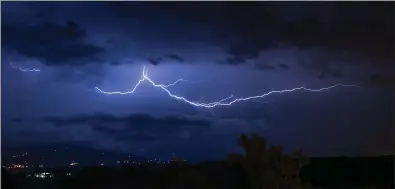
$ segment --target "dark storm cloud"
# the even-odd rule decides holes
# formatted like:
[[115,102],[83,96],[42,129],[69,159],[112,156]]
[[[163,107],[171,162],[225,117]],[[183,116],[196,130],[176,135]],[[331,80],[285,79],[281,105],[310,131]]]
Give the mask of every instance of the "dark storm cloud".
[[[158,3],[147,3],[150,5],[177,16],[210,32],[211,38],[209,43],[220,46],[229,57],[222,64],[236,65],[248,63],[250,59],[257,59],[262,52],[284,48],[294,47],[299,51],[307,51],[318,49],[323,52],[315,56],[313,52],[305,56],[312,56],[312,65],[304,66],[305,69],[311,69],[319,71],[325,71],[327,76],[338,78],[343,77],[339,74],[333,74],[327,70],[329,64],[335,64],[327,60],[323,62],[315,58],[319,56],[323,59],[342,60],[343,63],[356,64],[362,59],[375,60],[371,62],[389,62],[392,58],[394,50],[393,37],[394,12],[392,3],[366,3],[354,4],[342,2],[329,3],[323,2],[306,3],[260,2],[238,3],[227,3],[218,2],[214,3],[172,3],[168,4]],[[280,65],[280,69],[289,69],[288,65]],[[271,66],[266,69],[264,65],[263,70],[271,70]],[[367,15],[375,15],[374,17]]]
[[112,65],[116,65],[115,66],[122,64],[118,61],[110,61],[111,66]]
[[118,129],[114,129],[113,127],[109,127],[104,124],[98,123],[92,123],[91,126],[92,130],[96,132],[102,133],[108,135],[112,135],[116,134],[120,132],[122,132],[122,131]]
[[327,74],[323,71],[316,77],[319,79],[326,79],[327,78]]
[[[315,4],[316,8],[323,9],[325,5],[337,12],[337,17],[323,13],[317,12],[306,14],[291,22],[284,25],[283,29],[279,30],[280,39],[285,42],[292,44],[300,48],[305,48],[320,47],[324,49],[337,51],[348,50],[361,53],[368,53],[365,55],[372,55],[376,57],[384,56],[389,59],[393,50],[393,23],[393,7],[388,4],[367,3],[357,4],[337,3],[327,4],[324,3],[320,4]],[[366,15],[374,15],[378,17],[366,17]]]
[[2,39],[4,47],[14,50],[20,54],[32,58],[36,58],[42,61],[49,66],[61,66],[68,65],[73,66],[80,65],[84,65],[88,63],[87,61],[96,61],[95,56],[104,51],[104,49],[98,46],[85,42],[86,33],[80,29],[78,25],[73,21],[69,21],[64,25],[59,25],[52,23],[43,23],[32,25],[18,25],[10,23],[2,24]]
[[290,69],[289,68],[289,66],[285,64],[279,64],[278,66],[283,69],[286,70]]
[[336,72],[332,72],[334,73],[331,73],[332,77],[337,78],[343,78],[344,76],[344,74]]
[[148,58],[148,60],[152,65],[156,66],[165,62],[166,59],[169,60],[175,61],[181,63],[183,63],[185,61],[184,58],[183,59],[180,55],[174,54],[166,54],[164,55],[163,56],[163,57],[152,58]]
[[302,49],[309,48],[320,47],[327,50],[335,51],[350,50],[361,53],[368,53],[368,55],[375,55],[376,58],[379,55],[385,55],[388,59],[393,45],[390,39],[393,39],[392,34],[393,30],[390,25],[383,23],[365,20],[347,18],[346,17],[334,22],[325,22],[321,20],[320,15],[306,15],[306,17],[296,20],[296,21],[285,26],[284,31],[281,38],[286,42],[294,45]]
[[55,125],[56,126],[65,126],[82,124],[87,123],[89,120],[90,122],[90,117],[88,117],[84,115],[77,115],[79,116],[65,117],[53,117],[47,116],[42,118],[42,121],[50,123]]
[[113,60],[109,61],[104,61],[107,63],[112,66],[118,66],[124,64],[133,64],[136,62],[133,60],[127,60],[123,61],[117,60]]
[[317,76],[317,78],[322,80],[323,79],[333,78],[340,79],[345,77],[346,76],[342,73],[337,72],[333,72],[329,70],[327,71],[320,71],[320,72]]
[[164,56],[170,59],[181,63],[185,61],[183,58],[176,54],[168,54],[164,55]]
[[119,123],[124,124],[125,128],[129,128],[133,129],[136,127],[144,127],[146,128],[155,126],[166,127],[176,127],[176,128],[188,125],[208,126],[212,123],[208,120],[195,118],[191,118],[183,116],[174,116],[156,117],[146,114],[134,114],[123,116],[117,116],[110,114],[92,114],[90,115],[80,115],[69,117],[44,117],[43,120],[45,122],[49,122],[55,125],[60,126],[69,126],[81,124],[95,124],[100,123],[95,126],[101,126],[100,124],[112,124]]
[[237,65],[242,64],[246,62],[246,59],[241,57],[229,57],[226,59],[226,63],[230,65]]
[[148,60],[152,65],[156,66],[160,64],[163,60],[164,59],[160,57],[158,58],[149,58]]
[[[230,44],[225,50],[225,52],[233,57],[238,58],[250,59],[254,59],[258,57],[260,52],[266,50],[272,49],[277,47],[277,43],[273,40],[267,39],[260,39],[256,38],[254,39],[240,39],[240,41],[232,40]],[[250,37],[252,38],[252,36],[248,36]]]
[[[184,3],[176,5],[162,5],[162,9],[169,9],[176,12],[184,18],[204,24],[204,27],[210,28],[214,36],[222,35],[220,45],[226,44],[224,50],[228,54],[232,57],[247,59],[254,59],[258,57],[260,52],[278,48],[281,45],[287,45],[296,47],[299,49],[309,49],[318,47],[330,51],[340,51],[348,50],[359,53],[364,56],[387,59],[392,57],[394,48],[393,43],[393,27],[394,19],[393,15],[394,11],[392,3],[366,3],[354,4],[342,2],[330,3],[321,2],[309,3],[293,3],[271,2],[265,3],[251,2],[249,3],[233,3],[193,4],[194,6]],[[375,15],[374,18],[367,15]],[[229,64],[235,64],[231,60]]]
[[[287,46],[293,46],[299,49],[309,49],[317,47],[330,51],[337,51],[350,50],[364,53],[367,57],[374,54],[379,58],[392,56],[393,48],[393,11],[392,4],[380,3],[363,3],[359,4],[318,2],[312,3],[253,2],[247,3],[225,3],[221,2],[211,3],[185,3],[181,2],[173,3],[149,2],[108,2],[96,4],[104,7],[112,15],[107,18],[113,21],[118,31],[132,31],[130,22],[138,22],[144,26],[143,30],[149,40],[152,36],[161,36],[162,40],[181,41],[183,45],[188,44],[199,32],[195,33],[188,31],[197,27],[209,33],[205,43],[209,45],[218,45],[230,56],[225,62],[232,65],[247,63],[249,59],[256,59],[261,52]],[[12,47],[31,57],[37,57],[45,60],[52,64],[57,65],[63,62],[74,65],[83,64],[87,62],[71,61],[67,60],[78,60],[82,58],[91,58],[104,50],[94,45],[83,43],[84,33],[75,23],[71,23],[67,26],[58,26],[52,23],[47,26],[27,26],[18,28],[16,33],[9,41],[17,40]],[[161,59],[153,57],[148,60],[151,64],[156,65],[163,63],[164,58],[180,62],[186,61],[179,54],[165,54]],[[43,48],[30,48],[35,44],[44,40]],[[117,44],[115,39],[107,39],[104,43]],[[185,31],[179,28],[173,29],[179,25],[185,25]],[[53,41],[50,43],[45,41],[42,36],[50,36],[47,41]],[[108,64],[119,65],[109,60]],[[158,16],[162,18],[160,22],[156,20]],[[163,28],[159,35],[158,28]],[[366,15],[376,15],[370,18]],[[28,35],[32,30],[34,35]],[[41,33],[41,36],[34,33]],[[30,32],[20,32],[20,30]]]
[[267,65],[259,64],[255,66],[257,69],[266,71],[270,71],[275,70],[275,67],[270,65]]
[[131,133],[119,133],[113,137],[115,141],[126,142],[135,142],[139,141],[140,142],[153,141],[157,140],[161,138],[160,136],[150,135],[135,134]]
[[24,119],[20,118],[15,118],[11,119],[11,122],[14,123],[19,123],[25,121]]
[[368,83],[372,85],[379,86],[383,86],[387,87],[388,86],[393,87],[395,85],[394,78],[390,78],[386,76],[379,74],[373,74],[369,76],[369,81]]
[[156,117],[146,114],[134,114],[122,116],[117,116],[110,114],[94,114],[90,115],[80,115],[69,117],[45,117],[41,120],[48,122],[56,126],[72,126],[74,127],[79,125],[84,126],[89,126],[92,131],[121,142],[128,142],[146,140],[156,140],[165,137],[181,137],[183,130],[187,130],[195,128],[202,130],[207,130],[214,122],[211,120],[201,117],[172,116]]
[[193,116],[175,115],[171,116],[157,117],[146,114],[134,114],[122,116],[117,116],[110,114],[93,114],[91,115],[80,115],[68,117],[44,117],[42,120],[58,127],[62,127],[66,126],[73,127],[80,126],[85,127],[89,127],[91,131],[112,139],[119,142],[130,142],[142,140],[147,141],[154,141],[166,138],[190,138],[192,134],[193,136],[229,135],[238,134],[242,132],[249,131],[249,124],[242,120],[236,119],[214,119],[205,117]]

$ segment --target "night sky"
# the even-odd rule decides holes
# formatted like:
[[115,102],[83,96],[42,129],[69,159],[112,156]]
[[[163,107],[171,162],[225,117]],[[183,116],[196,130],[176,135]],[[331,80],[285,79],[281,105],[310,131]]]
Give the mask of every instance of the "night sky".
[[[146,157],[168,157],[173,152],[187,159],[201,160],[225,157],[228,153],[238,151],[237,138],[240,134],[256,132],[275,144],[282,144],[288,151],[301,147],[311,156],[358,156],[392,154],[395,149],[393,116],[395,71],[394,66],[394,5],[390,3],[354,3],[324,2],[286,3],[186,2],[182,3],[126,2],[2,2],[1,45],[2,105],[2,144],[8,148],[21,145],[64,143],[118,151],[123,151]],[[141,79],[143,66],[147,67],[149,77],[157,83],[169,84],[180,78],[187,80],[168,88],[173,93],[193,101],[210,102],[229,96],[233,91],[236,98],[258,95],[273,90],[289,89],[302,86],[315,89],[338,84],[358,84],[359,87],[339,87],[320,92],[295,91],[291,93],[275,94],[262,98],[209,109],[196,107],[172,98],[164,91],[145,82],[131,95],[106,95],[98,92],[95,87],[108,91],[129,91]],[[13,66],[25,69],[40,69],[40,72],[23,72],[10,66],[12,61]]]

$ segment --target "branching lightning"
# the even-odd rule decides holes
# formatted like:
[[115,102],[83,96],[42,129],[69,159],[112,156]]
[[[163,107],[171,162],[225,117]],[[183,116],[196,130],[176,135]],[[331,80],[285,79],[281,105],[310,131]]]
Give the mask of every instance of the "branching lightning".
[[39,72],[42,70],[38,69],[26,69],[16,66],[11,62],[10,61],[10,66],[13,68],[23,72]]
[[98,87],[94,88],[101,93],[111,95],[116,95],[114,94],[123,95],[134,93],[140,84],[145,81],[148,81],[153,87],[161,89],[167,93],[169,97],[185,102],[196,107],[213,108],[219,106],[229,106],[235,103],[243,101],[254,100],[272,95],[297,91],[302,91],[319,92],[328,90],[337,87],[357,87],[357,85],[352,85],[338,84],[323,88],[317,89],[312,89],[304,87],[299,87],[291,89],[279,90],[275,90],[259,95],[240,98],[235,98],[233,93],[229,96],[218,101],[208,103],[204,103],[198,102],[194,102],[189,100],[184,97],[172,94],[168,87],[176,85],[180,81],[186,81],[182,79],[177,80],[173,83],[168,85],[158,84],[153,81],[148,75],[148,70],[144,67],[142,73],[142,77],[133,88],[132,90],[124,92],[108,92],[104,91]]
[[[102,90],[98,87],[95,87],[95,89],[104,94],[108,94],[110,95],[115,94],[122,95],[134,93],[140,84],[146,80],[146,78],[144,77],[138,81],[136,85],[132,88],[133,89],[125,92],[107,92]],[[162,88],[166,89],[166,88],[176,85],[178,82],[183,81],[187,81],[183,79],[179,79],[177,80],[173,83],[166,85],[160,84],[162,85],[157,85],[160,86]],[[144,68],[145,70],[145,67]]]

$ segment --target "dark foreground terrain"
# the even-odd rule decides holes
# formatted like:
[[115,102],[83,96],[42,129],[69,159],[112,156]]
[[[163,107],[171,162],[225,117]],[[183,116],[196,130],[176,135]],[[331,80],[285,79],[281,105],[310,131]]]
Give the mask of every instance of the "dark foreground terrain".
[[[11,173],[2,168],[2,188],[8,189],[17,188],[24,188],[29,189],[38,188],[91,189],[123,189],[129,188],[144,189],[157,188],[182,189],[186,188],[207,189],[232,189],[299,189],[322,188],[369,188],[390,189],[394,188],[394,156],[347,158],[308,158],[301,149],[290,153],[285,153],[282,146],[269,143],[266,139],[255,134],[249,136],[242,134],[238,140],[239,144],[244,150],[244,154],[230,154],[226,160],[208,162],[192,165],[177,157],[173,158],[170,164],[143,164],[136,166],[108,167],[103,166],[97,167],[87,167],[76,169],[59,169],[35,170],[30,173]],[[35,173],[42,173],[45,172],[54,175],[50,178],[36,178]]]
[[[46,171],[54,173],[55,177],[43,179],[35,178],[26,178],[26,174],[22,173],[12,173],[3,169],[2,172],[2,188],[95,188],[111,189],[124,188],[228,188],[252,188],[247,172],[239,165],[231,164],[227,161],[219,161],[215,162],[206,162],[196,165],[191,165],[176,163],[166,166],[155,166],[151,165],[137,166],[111,167],[87,167],[80,170],[52,169]],[[310,163],[300,171],[302,183],[310,183],[312,188],[372,188],[389,189],[394,188],[394,156],[383,156],[381,157],[347,158],[311,158]],[[65,172],[73,172],[72,176],[65,176]]]

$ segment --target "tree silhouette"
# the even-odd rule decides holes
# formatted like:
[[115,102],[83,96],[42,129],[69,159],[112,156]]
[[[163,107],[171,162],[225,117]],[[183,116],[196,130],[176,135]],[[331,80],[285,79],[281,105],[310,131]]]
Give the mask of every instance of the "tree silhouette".
[[233,154],[229,155],[228,160],[232,163],[241,163],[248,175],[251,187],[255,189],[294,189],[305,188],[309,186],[302,186],[299,176],[300,169],[309,162],[302,150],[298,150],[293,153],[289,154],[284,153],[283,148],[281,145],[276,146],[267,142],[265,138],[261,137],[256,134],[252,134],[250,138],[246,134],[242,134],[239,139],[239,145],[243,147],[245,154]]

